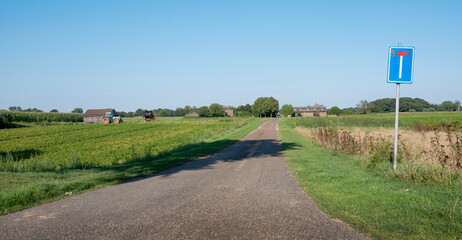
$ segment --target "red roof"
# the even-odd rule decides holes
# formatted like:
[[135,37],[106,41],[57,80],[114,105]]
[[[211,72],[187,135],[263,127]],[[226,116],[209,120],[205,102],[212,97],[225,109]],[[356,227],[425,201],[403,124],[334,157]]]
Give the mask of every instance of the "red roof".
[[184,116],[187,117],[199,117],[199,114],[195,112],[191,112],[193,113],[190,113]]
[[88,109],[83,116],[86,117],[104,117],[106,112],[112,112],[116,113],[114,109]]

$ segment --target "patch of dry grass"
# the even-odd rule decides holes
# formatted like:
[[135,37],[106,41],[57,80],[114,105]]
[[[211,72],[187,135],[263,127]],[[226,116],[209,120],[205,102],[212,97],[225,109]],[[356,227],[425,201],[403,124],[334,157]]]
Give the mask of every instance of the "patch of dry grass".
[[[415,181],[424,182],[436,182],[445,184],[458,178],[457,182],[462,183],[462,129],[457,122],[443,126],[442,130],[436,129],[432,131],[400,130],[399,135],[398,161],[402,163],[400,172],[394,172],[393,175],[401,179],[421,179]],[[325,128],[305,129],[307,128],[295,127],[296,131],[303,136],[309,138],[315,143],[334,150],[344,152],[350,155],[359,156],[367,158],[369,167],[376,168],[378,164],[385,168],[390,167],[385,163],[393,161],[394,129],[384,128],[369,128],[366,130],[359,128],[354,128],[350,131],[341,129]],[[449,181],[444,180],[447,173],[453,175]]]

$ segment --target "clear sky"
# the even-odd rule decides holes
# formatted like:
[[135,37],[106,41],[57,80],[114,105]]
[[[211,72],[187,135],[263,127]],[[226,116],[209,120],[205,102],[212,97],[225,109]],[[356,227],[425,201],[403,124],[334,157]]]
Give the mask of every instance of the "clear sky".
[[388,47],[401,42],[406,46],[415,46],[415,65],[414,84],[401,86],[401,96],[422,98],[432,103],[440,103],[445,100],[462,100],[462,1],[404,1],[236,1],[177,1],[173,0],[137,1],[42,1],[0,0],[0,110],[11,106],[34,107],[47,111],[55,108],[65,113],[77,107],[85,109],[110,107],[123,111],[133,111],[139,108],[175,108],[187,105],[199,107],[213,103],[236,106],[254,102],[257,97],[274,96],[282,104],[304,105],[323,104],[327,106],[351,107],[363,99],[371,101],[380,98],[395,98],[395,85],[386,83]]

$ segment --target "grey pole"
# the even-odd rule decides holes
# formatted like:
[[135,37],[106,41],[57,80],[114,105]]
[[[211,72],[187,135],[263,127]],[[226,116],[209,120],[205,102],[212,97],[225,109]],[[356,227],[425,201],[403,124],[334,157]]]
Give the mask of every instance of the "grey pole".
[[399,110],[399,101],[400,87],[400,83],[397,83],[396,86],[396,99],[395,118],[395,128],[394,147],[394,154],[393,165],[393,169],[396,170],[397,166],[398,145],[398,128]]
[[[393,165],[393,169],[396,170],[397,166],[398,145],[398,133],[399,107],[399,101],[400,87],[400,83],[397,83],[396,86],[396,93],[395,120],[395,127],[394,146],[394,154]],[[401,44],[399,41],[398,46],[401,46]]]

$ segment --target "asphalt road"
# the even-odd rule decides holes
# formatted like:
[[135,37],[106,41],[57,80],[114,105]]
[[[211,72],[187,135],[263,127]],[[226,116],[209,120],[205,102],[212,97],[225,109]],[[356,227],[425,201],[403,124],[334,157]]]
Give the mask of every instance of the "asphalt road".
[[313,202],[297,184],[289,172],[286,163],[280,153],[281,144],[278,140],[277,120],[271,120],[235,144],[218,153],[157,174],[149,177],[97,190],[0,217],[0,239],[364,239],[366,238],[341,221],[330,219],[328,215],[319,210]]

